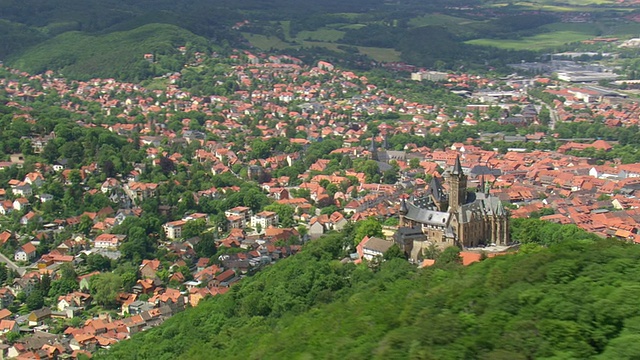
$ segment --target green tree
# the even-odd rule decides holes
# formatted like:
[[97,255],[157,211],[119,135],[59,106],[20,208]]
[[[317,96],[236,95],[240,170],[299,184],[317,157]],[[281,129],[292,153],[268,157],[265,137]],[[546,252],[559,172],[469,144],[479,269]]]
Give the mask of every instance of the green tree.
[[205,233],[200,236],[200,241],[196,244],[194,249],[199,257],[209,258],[215,255],[217,251],[215,239],[214,235],[211,233]]
[[383,259],[386,260],[390,260],[395,258],[406,259],[405,255],[398,245],[394,243],[383,255]]
[[353,240],[355,245],[359,244],[362,239],[366,236],[371,237],[381,237],[383,236],[381,223],[376,219],[372,217],[357,223]]
[[113,273],[104,273],[91,277],[90,282],[90,291],[93,298],[96,303],[106,308],[113,308],[117,305],[116,300],[118,292],[122,290],[123,286],[123,279],[119,276]]
[[198,236],[201,236],[204,231],[206,230],[207,226],[205,219],[199,219],[188,221],[184,224],[182,232],[182,238],[187,239]]
[[87,256],[86,261],[87,267],[89,271],[107,271],[111,270],[111,261],[109,258],[99,254],[91,254]]
[[263,210],[275,212],[278,216],[279,222],[282,227],[291,227],[294,225],[294,221],[293,217],[294,213],[294,209],[290,206],[284,204],[274,203],[267,206]]
[[452,246],[447,248],[439,255],[437,259],[436,264],[440,265],[457,264],[462,264],[462,259],[460,255],[460,247]]
[[28,310],[30,310],[30,311],[42,308],[44,305],[44,297],[42,291],[39,289],[37,289],[32,291],[26,299],[25,303]]

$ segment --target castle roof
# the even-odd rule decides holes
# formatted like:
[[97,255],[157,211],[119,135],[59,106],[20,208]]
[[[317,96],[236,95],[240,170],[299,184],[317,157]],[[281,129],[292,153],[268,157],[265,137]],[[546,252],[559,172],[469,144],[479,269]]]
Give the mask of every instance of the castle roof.
[[450,217],[450,213],[421,208],[416,206],[411,203],[407,203],[407,208],[408,210],[405,216],[407,219],[421,223],[434,226],[443,227],[447,225]]

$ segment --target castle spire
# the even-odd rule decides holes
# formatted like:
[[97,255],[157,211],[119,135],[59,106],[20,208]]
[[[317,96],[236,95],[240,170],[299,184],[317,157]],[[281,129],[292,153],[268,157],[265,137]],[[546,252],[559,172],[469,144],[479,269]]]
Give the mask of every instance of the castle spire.
[[369,151],[371,155],[371,159],[377,161],[378,159],[377,148],[375,142],[375,135],[372,135]]
[[462,175],[463,173],[463,172],[460,160],[460,157],[461,156],[457,155],[454,167],[453,168],[452,174],[455,175]]

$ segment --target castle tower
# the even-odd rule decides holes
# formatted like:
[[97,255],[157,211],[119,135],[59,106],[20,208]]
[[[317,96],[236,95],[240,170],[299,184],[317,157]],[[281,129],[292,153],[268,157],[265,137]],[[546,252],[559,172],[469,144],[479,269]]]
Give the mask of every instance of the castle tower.
[[464,173],[460,162],[460,158],[461,157],[457,156],[455,164],[452,170],[448,179],[449,191],[449,212],[455,212],[466,202],[467,188],[467,177]]
[[399,211],[399,226],[401,227],[406,226],[404,217],[408,212],[408,207],[406,203],[406,199],[403,197],[401,201],[401,205]]

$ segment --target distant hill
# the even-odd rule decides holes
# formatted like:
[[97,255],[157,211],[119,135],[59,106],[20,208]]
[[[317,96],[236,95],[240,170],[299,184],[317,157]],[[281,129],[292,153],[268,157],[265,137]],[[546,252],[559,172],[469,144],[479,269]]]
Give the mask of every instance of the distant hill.
[[0,60],[5,59],[9,54],[21,51],[46,39],[45,34],[35,29],[22,24],[0,19],[0,32],[1,36],[0,47]]
[[640,355],[640,309],[636,303],[640,293],[640,247],[615,240],[598,240],[573,226],[559,232],[578,240],[567,240],[546,248],[528,245],[518,254],[498,256],[464,268],[457,263],[455,252],[445,252],[435,267],[417,270],[402,259],[393,259],[381,264],[373,270],[333,260],[341,253],[343,239],[338,233],[312,243],[296,256],[282,261],[237,285],[227,294],[213,298],[168,320],[162,325],[116,345],[109,352],[100,354],[97,359],[456,359],[618,359],[637,359]]
[[[35,46],[15,57],[9,59],[8,64],[19,69],[33,73],[38,73],[50,69],[59,70],[62,74],[71,78],[87,79],[93,77],[116,77],[127,80],[133,80],[166,71],[175,71],[180,69],[183,64],[170,61],[163,63],[161,59],[161,55],[178,55],[177,47],[189,44],[204,51],[210,47],[207,40],[177,26],[164,24],[149,24],[130,30],[113,32],[103,35],[94,35],[76,31],[66,32],[45,41]],[[151,53],[160,59],[156,65],[144,60],[144,53]]]
[[[134,60],[141,53],[153,51],[155,41],[162,42],[168,31],[165,27],[151,39],[140,42],[128,42],[128,33],[135,39],[143,39],[138,31],[159,24],[173,25],[205,39],[212,45],[272,52],[276,51],[293,52],[304,61],[313,62],[319,58],[330,59],[341,67],[363,70],[371,69],[379,62],[401,60],[416,66],[445,70],[487,71],[510,72],[509,63],[535,60],[539,53],[565,51],[567,44],[602,34],[621,37],[634,36],[640,31],[640,23],[629,23],[619,26],[621,18],[634,8],[627,2],[592,0],[571,1],[563,5],[550,0],[539,0],[517,3],[488,0],[433,0],[427,1],[405,0],[391,2],[380,0],[325,1],[295,0],[219,0],[213,1],[193,0],[87,1],[59,0],[54,3],[46,0],[25,0],[18,2],[0,0],[0,60],[32,72],[62,69],[64,75],[71,78],[114,77],[123,80],[147,79],[162,71],[178,68],[179,58],[154,67]],[[578,14],[583,23],[566,22],[568,14]],[[127,47],[127,53],[119,53],[118,43]]]

